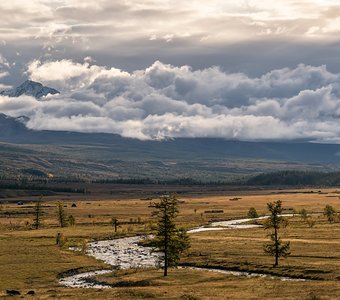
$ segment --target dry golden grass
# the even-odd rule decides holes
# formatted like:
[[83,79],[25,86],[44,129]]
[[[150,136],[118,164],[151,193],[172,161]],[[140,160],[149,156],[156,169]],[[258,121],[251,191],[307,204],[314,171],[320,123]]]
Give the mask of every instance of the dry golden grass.
[[[191,234],[192,247],[182,262],[196,265],[213,266],[292,276],[323,279],[304,282],[285,282],[278,280],[258,278],[242,278],[208,272],[188,270],[172,270],[169,277],[165,279],[161,276],[162,272],[154,270],[143,270],[135,272],[121,272],[111,278],[105,277],[107,281],[131,281],[131,287],[118,287],[108,290],[67,289],[59,286],[57,279],[59,273],[75,268],[94,269],[103,267],[102,263],[83,255],[59,248],[55,244],[56,233],[61,232],[69,239],[66,245],[77,245],[84,240],[111,238],[115,236],[110,221],[113,216],[123,223],[118,229],[118,235],[123,235],[148,232],[152,223],[150,201],[137,199],[132,195],[131,199],[113,200],[108,197],[94,195],[87,199],[64,198],[65,211],[75,217],[77,226],[58,229],[54,204],[58,199],[54,196],[52,201],[44,198],[45,212],[42,229],[36,230],[29,229],[32,222],[32,204],[28,200],[22,207],[15,204],[3,204],[0,212],[12,211],[13,215],[0,215],[0,291],[7,289],[18,289],[25,292],[33,288],[37,293],[37,298],[76,299],[139,299],[143,298],[168,299],[313,299],[313,295],[322,299],[340,299],[340,287],[337,283],[340,276],[340,223],[328,224],[323,216],[313,216],[317,224],[312,229],[298,217],[290,218],[290,224],[282,233],[283,240],[291,240],[291,257],[280,261],[279,268],[272,268],[273,258],[264,255],[262,247],[268,239],[266,231],[262,228],[247,230],[228,230]],[[219,195],[208,196],[204,195],[181,197],[179,224],[188,228],[215,220],[245,217],[250,207],[255,207],[260,214],[266,214],[266,203],[281,199],[285,208],[299,210],[304,208],[309,212],[321,212],[327,203],[340,210],[339,192],[334,189],[324,189],[320,192],[307,190],[274,191],[223,192]],[[135,286],[141,279],[150,282],[149,286]],[[224,210],[222,214],[203,213],[213,209]],[[71,207],[72,203],[76,203],[78,207]],[[230,201],[234,198],[241,198],[236,201]]]

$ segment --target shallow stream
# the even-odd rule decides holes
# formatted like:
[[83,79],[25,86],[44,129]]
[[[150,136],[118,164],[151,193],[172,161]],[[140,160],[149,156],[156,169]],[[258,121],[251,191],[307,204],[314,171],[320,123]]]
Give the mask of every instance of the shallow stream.
[[[115,269],[150,268],[155,267],[158,262],[159,254],[150,247],[144,247],[137,244],[147,236],[136,236],[103,241],[93,242],[88,244],[87,254],[110,265]],[[62,278],[59,282],[64,286],[76,288],[111,288],[111,286],[99,283],[93,280],[95,276],[112,272],[112,270],[103,270],[83,273]],[[233,220],[209,223],[209,226],[202,226],[189,230],[188,233],[194,233],[212,230],[239,229],[248,229],[262,226],[261,225],[245,224],[255,219],[238,219]],[[260,277],[288,281],[305,281],[302,279],[298,279],[286,277],[282,277],[256,273],[241,271],[222,270],[213,268],[181,267],[208,272],[214,272],[236,276],[255,277]],[[256,218],[255,220],[260,220],[268,218],[268,216]],[[293,216],[293,214],[285,215],[286,216]]]

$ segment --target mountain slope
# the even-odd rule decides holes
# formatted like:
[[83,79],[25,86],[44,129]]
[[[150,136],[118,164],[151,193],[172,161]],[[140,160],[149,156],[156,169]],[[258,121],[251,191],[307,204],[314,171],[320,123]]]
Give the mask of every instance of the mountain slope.
[[35,97],[36,98],[40,98],[49,94],[59,94],[60,92],[52,88],[44,86],[40,83],[29,80],[27,80],[19,86],[13,89],[0,92],[0,96],[1,95],[12,97],[18,97],[22,95],[26,95]]
[[0,139],[3,140],[10,139],[13,137],[23,135],[28,132],[28,130],[24,124],[25,117],[13,118],[8,116],[4,114],[0,113]]
[[[147,141],[125,138],[115,134],[66,132],[62,131],[32,130],[26,127],[29,121],[27,117],[23,116],[15,118],[0,113],[0,173],[15,176],[20,176],[29,170],[36,174],[42,172],[66,177],[71,176],[82,178],[145,178],[150,177],[155,179],[182,178],[188,177],[204,181],[225,180],[230,180],[233,176],[255,174],[262,172],[293,169],[298,170],[338,171],[340,167],[340,145],[310,143],[303,141],[277,142],[250,142],[212,138],[181,138],[159,141]],[[60,93],[56,90],[45,86],[39,83],[28,80],[17,88],[0,93],[12,97],[17,97],[21,95],[28,95],[38,98],[51,94]]]
[[[58,145],[81,145],[92,146],[94,153],[96,148],[100,149],[98,158],[103,157],[110,159],[137,160],[184,160],[231,159],[235,158],[242,159],[257,159],[299,162],[340,163],[340,145],[328,144],[320,144],[304,142],[253,142],[235,141],[213,138],[180,138],[171,140],[157,141],[144,141],[133,139],[124,138],[118,135],[99,133],[85,133],[54,131],[38,131],[27,129],[22,122],[22,118],[12,118],[2,114],[0,116],[0,142],[4,142],[16,144],[35,144]],[[95,153],[91,156],[96,157]]]

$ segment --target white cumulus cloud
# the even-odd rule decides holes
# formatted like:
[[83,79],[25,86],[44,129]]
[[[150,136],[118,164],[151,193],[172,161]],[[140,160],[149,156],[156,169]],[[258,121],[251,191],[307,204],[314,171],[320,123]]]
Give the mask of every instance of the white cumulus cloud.
[[61,94],[48,96],[38,100],[27,96],[16,98],[0,97],[0,111],[14,117],[25,115],[30,118],[28,125],[31,129],[68,130],[86,132],[103,132],[119,134],[126,137],[142,139],[157,139],[187,137],[214,137],[245,140],[271,140],[308,139],[313,141],[336,142],[340,141],[340,89],[339,84],[340,74],[329,72],[325,66],[316,67],[302,64],[294,68],[285,68],[271,71],[261,76],[251,77],[241,73],[227,73],[216,67],[194,70],[187,66],[178,67],[157,61],[148,68],[128,73],[117,68],[107,68],[93,64],[92,60],[86,59],[82,64],[66,59],[46,62],[35,60],[28,65],[27,73],[31,79],[60,90]]

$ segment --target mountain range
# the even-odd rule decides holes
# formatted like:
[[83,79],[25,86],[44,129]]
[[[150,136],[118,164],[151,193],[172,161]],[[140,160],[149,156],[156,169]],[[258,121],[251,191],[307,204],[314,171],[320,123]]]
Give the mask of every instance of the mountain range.
[[0,141],[15,144],[38,144],[61,145],[88,145],[109,147],[113,151],[111,156],[125,159],[128,155],[132,158],[183,159],[221,159],[234,158],[259,159],[300,162],[340,163],[340,145],[334,144],[322,144],[299,141],[281,142],[251,142],[213,138],[180,138],[161,141],[142,141],[137,139],[125,138],[115,134],[97,133],[86,133],[43,130],[39,131],[28,129],[25,125],[26,117],[13,118],[0,113]]
[[60,92],[55,89],[48,87],[44,86],[40,83],[34,81],[28,80],[27,80],[19,86],[13,89],[2,91],[1,90],[0,95],[2,95],[12,97],[18,97],[22,95],[25,95],[32,96],[39,99],[40,98],[49,94],[59,94]]
[[[213,138],[180,138],[161,141],[143,141],[135,139],[124,138],[118,135],[101,133],[83,133],[59,131],[38,131],[27,128],[25,124],[29,121],[27,117],[23,116],[15,118],[0,113],[0,153],[5,160],[0,161],[0,172],[2,165],[12,170],[21,168],[17,161],[23,161],[25,166],[54,173],[60,172],[65,174],[71,172],[93,174],[101,174],[105,177],[147,177],[154,176],[174,178],[181,176],[200,178],[224,178],[233,174],[250,174],[281,169],[337,170],[340,163],[340,145],[311,143],[307,141],[271,142],[251,142]],[[6,92],[8,96],[13,96],[25,94],[39,98],[45,95],[60,93],[56,90],[31,81],[27,81],[17,88]]]

